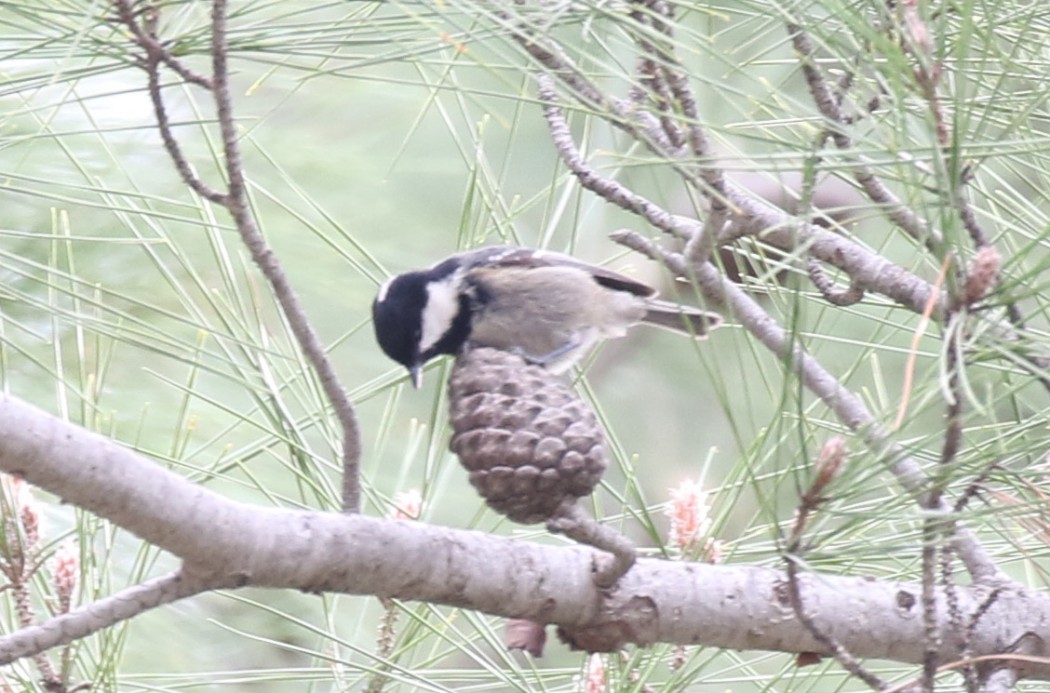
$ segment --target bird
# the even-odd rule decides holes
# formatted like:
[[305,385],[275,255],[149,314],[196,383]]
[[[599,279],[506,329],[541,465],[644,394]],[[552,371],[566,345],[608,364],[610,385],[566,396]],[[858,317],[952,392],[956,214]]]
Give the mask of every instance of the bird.
[[380,287],[372,307],[375,336],[384,354],[407,369],[414,387],[421,387],[423,365],[441,355],[455,355],[470,347],[488,347],[512,352],[532,364],[543,366],[556,374],[566,371],[602,339],[624,336],[628,328],[641,322],[702,338],[722,323],[719,314],[656,299],[657,290],[629,276],[555,252],[515,246],[489,246],[453,255],[427,269],[411,271],[394,276]]

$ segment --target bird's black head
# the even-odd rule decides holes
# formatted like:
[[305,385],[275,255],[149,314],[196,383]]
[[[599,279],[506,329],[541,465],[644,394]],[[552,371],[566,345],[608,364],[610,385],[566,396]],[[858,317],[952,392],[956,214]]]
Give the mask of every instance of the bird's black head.
[[431,270],[404,273],[392,279],[381,288],[373,305],[373,321],[377,341],[386,355],[408,369],[417,388],[420,384],[422,366],[437,355],[458,353],[470,335],[470,299],[461,290],[456,266],[443,263]]
[[374,328],[377,342],[388,357],[412,371],[422,365],[419,352],[422,329],[422,314],[427,302],[426,277],[421,271],[396,276],[381,288],[372,306]]

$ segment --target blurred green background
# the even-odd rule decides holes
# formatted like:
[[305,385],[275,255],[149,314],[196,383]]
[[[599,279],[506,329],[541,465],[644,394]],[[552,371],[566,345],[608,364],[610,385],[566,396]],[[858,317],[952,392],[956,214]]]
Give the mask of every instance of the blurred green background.
[[[108,2],[0,3],[0,376],[4,390],[131,446],[190,478],[247,502],[335,511],[338,507],[337,433],[316,384],[226,215],[186,190],[160,143],[142,72],[124,32],[108,20]],[[484,508],[446,448],[442,362],[428,369],[424,390],[414,392],[373,342],[369,310],[376,289],[390,274],[432,263],[460,248],[499,242],[548,247],[643,276],[669,295],[696,302],[695,292],[607,241],[607,233],[625,227],[653,234],[640,221],[581,191],[557,160],[535,97],[530,64],[485,3],[258,2],[234,2],[230,24],[236,108],[255,213],[327,346],[362,421],[367,514],[389,514],[394,493],[422,489],[425,521],[554,541],[539,529],[512,526]],[[815,450],[842,427],[728,317],[728,325],[702,344],[643,329],[600,349],[577,382],[605,419],[616,460],[592,509],[658,555],[665,550],[668,489],[689,478],[712,490],[713,536],[725,541],[729,560],[778,565],[778,523],[789,521]],[[74,678],[96,680],[100,690],[364,690],[384,608],[374,599],[248,591],[197,598],[158,610],[78,644]],[[843,185],[848,157],[814,159],[818,123],[783,30],[784,15],[798,10],[833,63],[871,45],[867,3],[767,3],[741,1],[686,6],[677,45],[699,91],[703,120],[731,177],[769,197],[817,161],[822,175]],[[1022,48],[1037,19],[1032,10],[985,34],[972,30],[981,17],[939,16],[945,59],[969,60],[950,85],[960,159],[981,164],[971,192],[1006,258],[1004,286],[1033,313],[1028,339],[1045,338],[1046,195],[1045,88],[1045,59]],[[830,309],[785,261],[749,281],[752,293],[887,424],[897,416],[904,363],[920,319],[876,296],[849,309]],[[400,612],[390,690],[573,690],[583,658],[555,644],[535,662],[501,652],[498,619],[409,603]],[[917,560],[917,512],[859,447],[810,559],[815,567],[883,576],[912,576]],[[983,469],[990,454],[1023,468],[1035,462],[1046,439],[1044,396],[1003,352],[976,337],[967,383],[976,409],[958,479]],[[882,76],[880,86],[899,98],[888,116],[856,129],[857,151],[961,249],[965,239],[946,202],[929,122],[906,83]],[[610,663],[630,691],[628,671],[640,671],[663,690],[850,690],[834,666],[796,669],[790,656],[690,651],[685,669],[670,670],[665,646]],[[173,566],[172,560],[70,507],[48,502],[48,542],[78,536],[83,559],[82,602]],[[551,29],[608,89],[624,96],[634,60],[622,6],[598,2],[549,4]],[[662,165],[590,113],[574,113],[577,140],[596,166],[665,205],[689,212],[688,193]],[[220,188],[218,136],[208,95],[165,72],[164,96],[187,158],[205,181]],[[936,460],[941,438],[940,335],[932,328],[918,344],[917,387],[900,438],[921,462]],[[841,230],[931,281],[941,262],[895,232],[848,187],[837,199],[848,218]],[[186,0],[161,5],[160,33],[191,68],[207,72],[209,3]],[[33,668],[19,663],[10,676],[29,687]],[[892,75],[905,57],[881,45]]]

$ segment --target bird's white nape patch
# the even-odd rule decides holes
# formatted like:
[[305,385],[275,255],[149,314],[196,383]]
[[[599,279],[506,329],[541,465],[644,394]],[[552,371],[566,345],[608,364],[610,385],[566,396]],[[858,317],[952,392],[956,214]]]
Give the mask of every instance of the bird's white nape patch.
[[376,301],[380,303],[384,302],[387,294],[390,288],[396,277],[393,277],[382,284],[378,291]]
[[459,310],[459,293],[458,288],[459,282],[454,280],[455,275],[444,280],[427,284],[427,302],[422,315],[422,330],[419,347],[421,352],[425,352],[443,337],[451,326]]

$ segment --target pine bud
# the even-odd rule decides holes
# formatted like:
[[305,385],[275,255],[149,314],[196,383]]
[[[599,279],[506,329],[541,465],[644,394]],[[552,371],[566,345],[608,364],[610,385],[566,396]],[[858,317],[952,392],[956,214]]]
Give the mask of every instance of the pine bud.
[[59,613],[68,613],[71,607],[72,599],[79,578],[79,556],[74,546],[68,543],[63,543],[56,551],[52,559],[51,566],[54,588],[59,602]]
[[421,493],[418,489],[410,489],[410,490],[396,493],[393,499],[393,507],[388,513],[389,519],[404,520],[417,520],[422,516],[423,508],[423,501]]
[[983,246],[977,253],[974,258],[969,271],[965,287],[965,304],[969,306],[974,304],[981,300],[997,283],[1002,261],[999,252],[992,246]]
[[669,543],[676,545],[679,550],[685,553],[694,551],[698,545],[701,538],[709,531],[711,525],[707,495],[697,481],[687,480],[670,490],[671,501],[666,511],[670,521]]
[[848,451],[845,438],[841,436],[835,436],[828,440],[821,450],[816,463],[815,472],[815,478],[812,489],[813,493],[820,495],[829,484],[839,476],[845,464]]
[[601,655],[597,653],[591,653],[588,657],[585,667],[584,679],[581,682],[580,690],[584,693],[606,693],[609,689],[604,663]]

